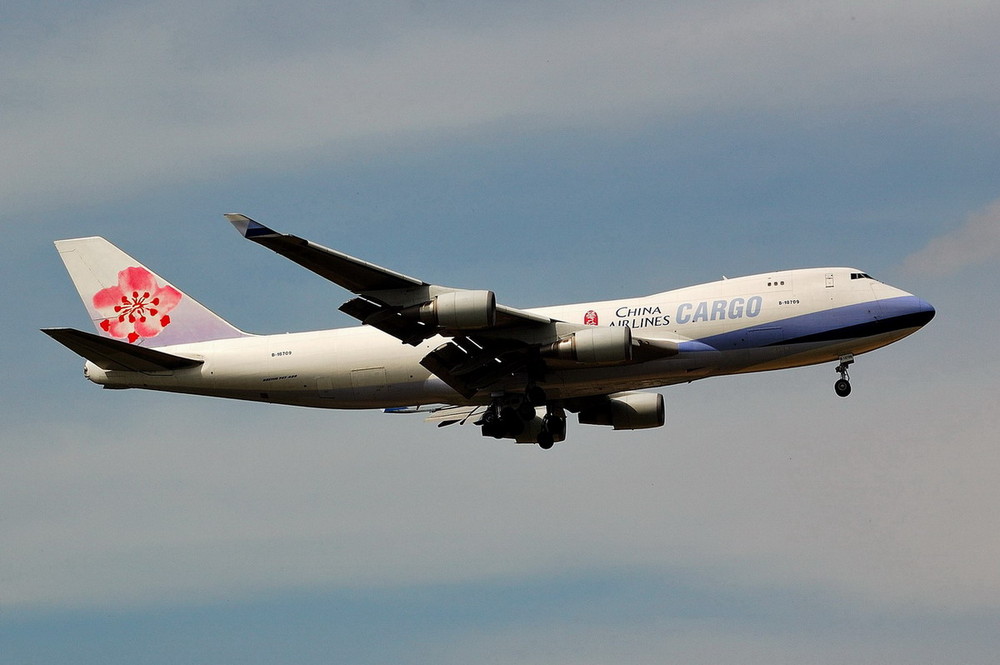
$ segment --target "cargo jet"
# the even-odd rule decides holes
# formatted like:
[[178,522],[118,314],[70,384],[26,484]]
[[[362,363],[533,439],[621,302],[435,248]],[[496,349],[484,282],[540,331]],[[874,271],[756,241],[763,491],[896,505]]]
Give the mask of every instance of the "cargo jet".
[[547,447],[565,439],[568,411],[582,423],[631,430],[664,425],[663,395],[645,390],[709,377],[837,362],[835,392],[844,398],[852,391],[847,369],[857,355],[900,340],[928,323],[936,313],[928,302],[852,268],[795,269],[722,280],[637,298],[520,310],[497,302],[493,291],[460,289],[433,284],[370,263],[291,235],[279,233],[241,214],[227,214],[227,218],[244,237],[287,258],[354,293],[339,309],[364,324],[351,328],[273,335],[252,335],[233,326],[100,236],[56,241],[57,248],[95,326],[96,334],[61,327],[42,331],[85,358],[84,377],[106,388],[140,388],[302,406],[351,409],[378,408],[390,413],[422,413],[438,426],[472,422],[487,436]]

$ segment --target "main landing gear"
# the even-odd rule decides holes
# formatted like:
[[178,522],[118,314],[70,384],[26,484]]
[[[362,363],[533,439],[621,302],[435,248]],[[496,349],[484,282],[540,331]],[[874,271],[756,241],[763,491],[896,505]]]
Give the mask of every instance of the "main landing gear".
[[[480,422],[483,435],[497,438],[512,438],[520,442],[535,442],[543,449],[550,449],[556,441],[561,441],[565,438],[566,426],[565,414],[562,408],[547,405],[545,392],[538,386],[533,384],[528,386],[523,394],[495,394]],[[547,407],[545,415],[539,419],[536,408],[543,405]]]
[[537,436],[537,442],[540,448],[544,450],[551,449],[554,444],[555,440],[562,440],[565,438],[566,426],[566,419],[560,408],[559,412],[548,410],[542,421],[542,427]]
[[835,382],[835,391],[838,396],[843,397],[847,397],[851,392],[851,386],[848,374],[848,366],[854,362],[854,357],[851,353],[840,357],[840,364],[836,367],[836,371],[841,375],[841,378]]

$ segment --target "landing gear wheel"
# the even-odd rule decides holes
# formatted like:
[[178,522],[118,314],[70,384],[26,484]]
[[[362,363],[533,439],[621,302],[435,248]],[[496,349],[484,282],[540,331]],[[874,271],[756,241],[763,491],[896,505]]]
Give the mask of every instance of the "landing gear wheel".
[[840,363],[834,370],[839,373],[841,378],[835,384],[835,391],[838,396],[843,397],[847,397],[851,392],[851,386],[849,381],[848,368],[854,361],[854,357],[851,353],[840,356]]
[[537,442],[540,448],[544,450],[548,450],[552,448],[554,444],[554,442],[552,434],[544,430],[539,433],[537,438],[538,440]]
[[519,417],[517,411],[512,407],[503,407],[500,413],[500,421],[502,429],[506,430],[507,437],[515,437],[519,435],[523,432],[526,423]]
[[566,421],[564,417],[550,413],[544,417],[542,426],[543,432],[554,438],[564,439],[566,431]]
[[498,439],[503,438],[504,428],[499,415],[492,407],[485,412],[482,421],[482,432],[484,436],[489,436]]
[[533,406],[541,406],[545,404],[547,399],[545,391],[539,386],[535,384],[530,384],[525,391],[525,401]]

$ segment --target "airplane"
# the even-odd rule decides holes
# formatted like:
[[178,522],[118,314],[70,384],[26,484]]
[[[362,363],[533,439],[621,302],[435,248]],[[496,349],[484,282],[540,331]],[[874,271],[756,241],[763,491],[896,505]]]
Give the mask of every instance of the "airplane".
[[425,282],[292,235],[280,233],[239,213],[225,215],[242,236],[291,260],[355,294],[339,308],[364,324],[349,328],[258,336],[238,329],[100,236],[55,241],[55,245],[96,329],[96,334],[69,328],[48,328],[41,330],[85,359],[84,377],[108,389],[138,388],[300,406],[342,409],[381,409],[388,413],[420,413],[438,426],[474,423],[484,436],[536,444],[545,450],[566,438],[567,413],[574,413],[580,423],[631,431],[665,425],[664,397],[651,389],[712,377],[837,362],[835,392],[843,398],[851,393],[848,369],[858,355],[896,342],[926,325],[936,314],[930,303],[850,267],[785,270],[711,282],[642,297],[520,310],[497,302],[494,291],[453,288]]

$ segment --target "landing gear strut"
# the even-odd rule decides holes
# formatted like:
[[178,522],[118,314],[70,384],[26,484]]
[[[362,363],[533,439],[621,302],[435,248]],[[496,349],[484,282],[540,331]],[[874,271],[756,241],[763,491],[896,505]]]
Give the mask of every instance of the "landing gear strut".
[[499,400],[494,400],[487,409],[482,418],[482,431],[484,436],[491,436],[497,439],[508,437],[515,437],[523,431],[525,422],[519,415],[517,409],[511,406],[506,406]]
[[[496,393],[479,422],[482,428],[482,435],[498,439],[513,438],[523,443],[537,442],[539,447],[546,450],[552,448],[555,442],[564,440],[566,431],[566,417],[562,406],[547,405],[544,391],[535,384],[530,384],[523,395],[515,393]],[[539,420],[535,408],[546,406],[545,415]]]
[[848,374],[848,366],[854,362],[854,357],[851,353],[840,357],[840,364],[836,367],[836,371],[841,375],[841,378],[835,382],[835,391],[838,396],[843,397],[847,397],[851,392],[851,386]]

